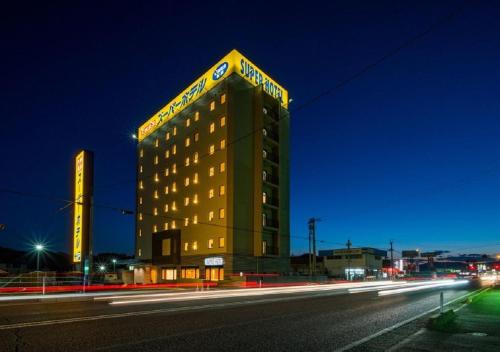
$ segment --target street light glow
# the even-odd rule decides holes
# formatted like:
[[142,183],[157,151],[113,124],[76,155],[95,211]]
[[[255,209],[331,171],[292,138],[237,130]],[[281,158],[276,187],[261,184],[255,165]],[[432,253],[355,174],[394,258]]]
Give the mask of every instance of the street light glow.
[[131,135],[132,139],[138,139],[136,134],[134,133]]
[[42,251],[44,249],[44,245],[42,244],[37,244],[36,243],[35,248],[37,251]]
[[106,270],[105,269],[105,266],[103,265],[102,265],[98,268],[102,271]]

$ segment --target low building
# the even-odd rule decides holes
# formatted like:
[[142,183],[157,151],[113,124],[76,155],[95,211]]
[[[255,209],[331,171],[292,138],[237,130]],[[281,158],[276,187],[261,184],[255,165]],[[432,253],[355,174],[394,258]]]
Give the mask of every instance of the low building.
[[[309,275],[309,269],[310,255],[308,253],[297,256],[291,256],[291,266],[293,274],[305,275]],[[319,255],[316,259],[316,275],[323,275],[327,274],[327,272],[324,263],[324,257],[319,257]]]
[[340,278],[353,279],[360,279],[370,277],[374,277],[378,278],[382,276],[383,259],[387,256],[387,252],[382,250],[366,247],[361,248],[349,248],[326,250],[319,250],[319,257],[324,257],[324,266],[329,276]]

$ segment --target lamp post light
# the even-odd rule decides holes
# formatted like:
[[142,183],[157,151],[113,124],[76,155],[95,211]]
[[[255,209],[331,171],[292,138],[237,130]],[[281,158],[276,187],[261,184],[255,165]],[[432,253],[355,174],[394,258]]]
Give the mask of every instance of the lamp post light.
[[38,286],[39,278],[39,264],[40,254],[44,249],[44,245],[39,243],[35,245],[35,249],[37,254],[37,265],[36,269],[37,273],[37,284]]
[[104,265],[100,265],[99,268],[100,271],[103,272],[104,272],[106,268],[105,267]]
[[116,273],[116,264],[117,260],[116,259],[112,259],[113,267],[113,272]]

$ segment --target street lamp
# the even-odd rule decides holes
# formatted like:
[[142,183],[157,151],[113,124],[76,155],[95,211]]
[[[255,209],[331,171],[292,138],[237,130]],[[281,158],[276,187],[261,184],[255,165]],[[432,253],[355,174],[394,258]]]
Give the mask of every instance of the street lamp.
[[36,270],[37,274],[37,284],[38,286],[39,278],[39,262],[40,254],[44,249],[44,245],[39,243],[37,244],[35,244],[35,248],[37,255],[37,266]]
[[104,265],[100,265],[99,268],[101,272],[104,272],[105,270],[105,266]]
[[131,136],[133,140],[134,139],[137,140],[138,138],[136,134],[134,132]]
[[112,259],[113,267],[113,272],[116,273],[116,268],[115,268],[117,260],[116,259]]

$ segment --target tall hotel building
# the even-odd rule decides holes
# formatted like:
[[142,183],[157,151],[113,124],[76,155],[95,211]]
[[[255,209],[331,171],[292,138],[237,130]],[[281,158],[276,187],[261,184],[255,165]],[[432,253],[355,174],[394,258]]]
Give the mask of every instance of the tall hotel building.
[[136,258],[142,262],[144,282],[160,282],[168,280],[190,279],[221,280],[244,274],[284,273],[289,271],[290,238],[289,233],[289,127],[288,92],[237,51],[233,50],[141,126],[138,131],[136,227]]

